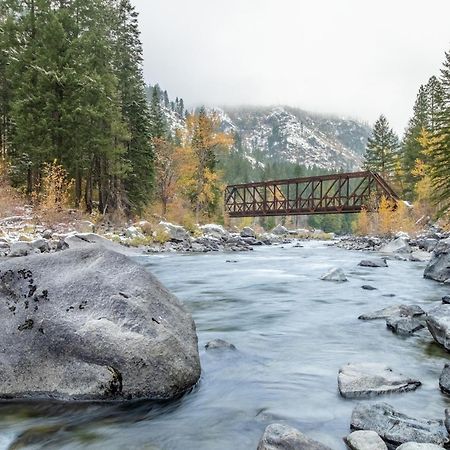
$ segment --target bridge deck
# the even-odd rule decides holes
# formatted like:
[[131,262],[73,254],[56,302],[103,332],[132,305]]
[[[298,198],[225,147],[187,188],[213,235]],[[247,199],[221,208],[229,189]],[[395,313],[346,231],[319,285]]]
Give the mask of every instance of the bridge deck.
[[350,213],[360,212],[363,208],[374,209],[382,196],[398,201],[398,196],[383,178],[377,173],[366,171],[362,172],[343,173],[328,175],[242,184],[228,186],[225,191],[225,211],[232,217],[280,216],[293,215],[327,214]]

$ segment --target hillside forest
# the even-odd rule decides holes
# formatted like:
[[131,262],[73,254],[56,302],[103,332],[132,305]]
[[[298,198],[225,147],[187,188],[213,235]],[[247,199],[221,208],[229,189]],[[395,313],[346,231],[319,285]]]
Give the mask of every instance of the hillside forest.
[[[197,223],[228,220],[223,215],[223,188],[228,183],[314,175],[326,170],[269,157],[257,165],[246,156],[245,144],[239,134],[225,129],[217,111],[203,107],[188,109],[182,98],[173,99],[158,85],[145,85],[142,69],[143,53],[138,26],[138,17],[129,0],[0,0],[0,203],[4,211],[13,196],[45,210],[75,209],[98,221],[124,222],[138,218],[163,218],[192,228]],[[411,118],[403,136],[397,136],[383,114],[375,123],[364,154],[364,167],[382,174],[411,206],[399,208],[414,224],[424,218],[449,217],[450,202],[450,52],[445,54],[441,71],[419,87]],[[327,231],[350,232],[355,225],[355,216],[311,216],[307,225]],[[368,217],[364,214],[356,220],[361,228],[367,228]],[[259,223],[269,228],[275,224],[273,218]],[[285,218],[283,223],[297,219]]]

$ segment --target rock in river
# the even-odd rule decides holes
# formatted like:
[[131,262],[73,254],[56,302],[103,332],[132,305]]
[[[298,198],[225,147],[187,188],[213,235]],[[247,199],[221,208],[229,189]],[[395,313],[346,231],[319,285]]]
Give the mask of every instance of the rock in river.
[[387,450],[387,446],[377,433],[373,431],[367,430],[362,430],[358,431],[355,431],[348,436],[347,436],[345,440],[348,446],[352,450]]
[[338,386],[341,395],[346,398],[367,398],[373,396],[398,392],[404,392],[414,390],[421,385],[420,381],[412,379],[394,371],[384,364],[372,363],[361,363],[357,364],[348,364],[339,370],[338,379]]
[[227,342],[227,341],[220,339],[216,339],[209,342],[205,345],[205,349],[208,350],[226,349],[229,350],[236,350],[236,347],[232,344]]
[[371,291],[376,290],[378,289],[370,285],[364,285],[360,287],[362,288],[362,289]]
[[364,314],[358,317],[359,320],[367,320],[386,319],[393,316],[404,317],[416,317],[424,315],[425,311],[421,307],[417,305],[401,305],[394,305],[372,312],[373,313]]
[[375,260],[362,260],[358,265],[362,267],[371,267],[375,268],[380,267],[388,267],[387,261],[384,259]]
[[344,272],[341,268],[333,268],[330,270],[325,274],[321,277],[321,280],[328,281],[340,282],[344,282],[348,281],[346,276]]
[[386,323],[387,327],[395,333],[403,336],[410,335],[424,328],[425,328],[424,321],[419,319],[415,317],[411,317],[391,316],[386,319]]
[[143,267],[125,256],[94,244],[88,246],[51,254],[41,254],[0,262],[0,321],[2,332],[2,344],[0,348],[0,399],[116,400],[136,398],[169,399],[184,393],[199,380],[200,370],[195,324],[180,302],[160,284],[158,280]]
[[280,424],[271,424],[266,428],[257,448],[257,450],[331,450],[330,448],[320,443],[309,438],[296,429],[292,427]]
[[450,279],[450,238],[440,241],[433,253],[432,258],[424,272],[424,277],[435,280],[440,282],[444,282]]
[[449,442],[449,439],[447,431],[442,420],[431,420],[420,418],[413,418],[399,412],[387,403],[360,403],[353,410],[351,421],[351,428],[354,430],[371,430],[376,432],[389,444],[395,447],[407,442],[430,443],[443,446]]
[[445,365],[439,379],[439,384],[441,391],[447,394],[450,394],[450,366],[449,364],[445,364]]
[[426,318],[426,322],[429,330],[433,336],[436,342],[443,346],[446,350],[450,351],[450,304],[442,304],[429,311]]

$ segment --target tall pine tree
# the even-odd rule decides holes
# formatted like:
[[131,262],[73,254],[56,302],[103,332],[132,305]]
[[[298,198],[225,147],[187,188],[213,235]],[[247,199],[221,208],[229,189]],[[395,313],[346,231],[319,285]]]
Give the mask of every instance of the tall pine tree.
[[371,136],[369,137],[365,155],[365,166],[367,170],[369,170],[381,173],[385,177],[389,177],[393,174],[395,167],[398,154],[398,148],[399,146],[398,137],[390,126],[385,116],[381,115],[375,123]]

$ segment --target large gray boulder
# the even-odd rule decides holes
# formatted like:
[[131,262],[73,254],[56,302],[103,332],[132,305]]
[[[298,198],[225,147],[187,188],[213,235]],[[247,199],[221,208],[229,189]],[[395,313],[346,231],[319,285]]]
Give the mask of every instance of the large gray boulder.
[[376,432],[368,430],[361,430],[359,431],[355,431],[346,437],[345,441],[348,447],[352,450],[388,450],[386,445],[384,442]]
[[428,328],[436,342],[443,346],[446,350],[450,351],[450,304],[442,304],[434,308],[429,311],[426,318],[426,321]]
[[0,399],[112,400],[144,398],[155,399],[169,399],[178,396],[193,386],[199,380],[200,370],[195,323],[178,300],[160,284],[156,278],[143,267],[125,256],[95,244],[51,254],[42,254],[0,261],[0,322],[2,333],[0,352]]
[[434,251],[431,260],[426,268],[424,273],[424,277],[437,281],[442,282],[450,281],[450,238],[448,238],[439,242]]
[[403,253],[401,254],[410,253],[412,251],[407,238],[402,236],[397,238],[382,246],[379,251],[382,253],[390,254]]
[[439,384],[441,391],[447,394],[450,394],[450,366],[449,364],[445,364],[445,365],[439,379]]
[[372,430],[379,434],[381,438],[390,445],[396,447],[406,442],[429,443],[443,446],[449,442],[449,439],[447,431],[442,420],[431,420],[420,418],[413,418],[399,412],[387,403],[369,403],[371,404],[360,403],[353,410],[351,421],[351,428],[354,430]]
[[224,241],[228,240],[230,237],[230,233],[226,230],[225,230],[223,226],[216,224],[207,224],[200,227],[201,230],[205,236],[210,237]]
[[386,319],[394,316],[397,317],[419,317],[425,315],[425,311],[421,307],[417,305],[405,305],[400,304],[396,305],[393,305],[370,313],[364,314],[358,317],[359,320],[369,320]]
[[257,448],[257,450],[330,450],[330,448],[320,443],[309,438],[296,429],[292,427],[280,424],[271,424],[266,428]]
[[183,227],[179,225],[175,225],[171,223],[167,222],[160,222],[160,226],[164,229],[165,233],[168,235],[169,239],[175,242],[189,241],[190,239],[190,235],[188,231]]
[[357,364],[348,364],[339,370],[338,379],[338,385],[340,393],[344,398],[366,398],[386,394],[410,391],[417,389],[421,384],[421,382],[395,372],[389,367],[383,364],[375,363],[359,363]]

